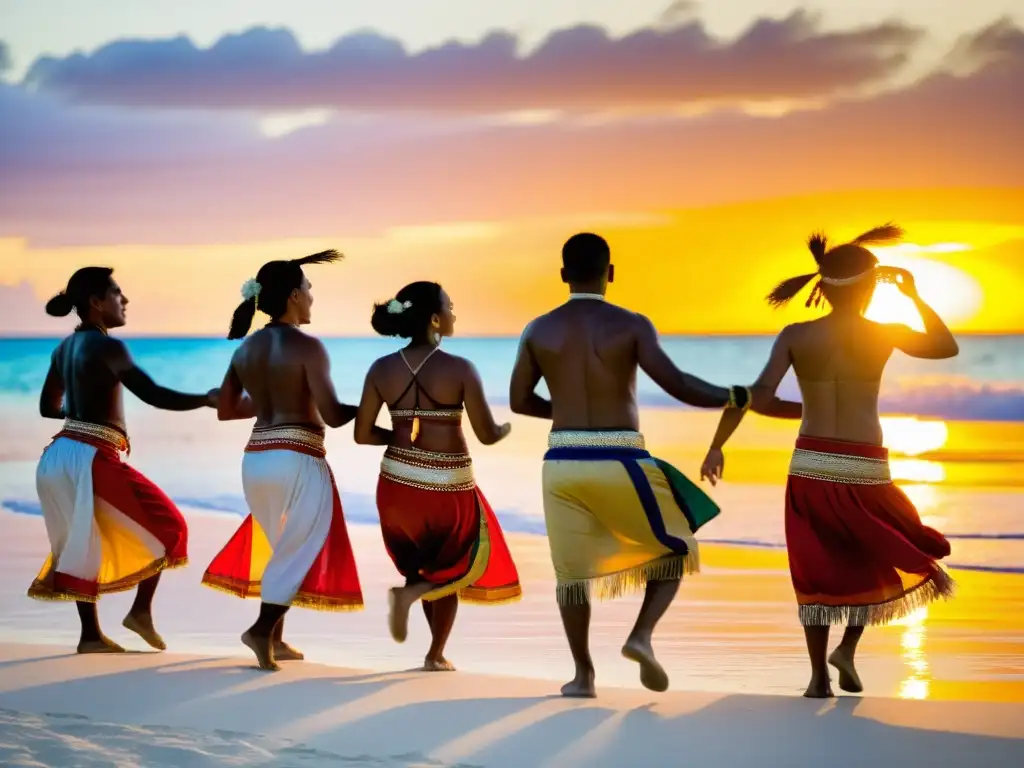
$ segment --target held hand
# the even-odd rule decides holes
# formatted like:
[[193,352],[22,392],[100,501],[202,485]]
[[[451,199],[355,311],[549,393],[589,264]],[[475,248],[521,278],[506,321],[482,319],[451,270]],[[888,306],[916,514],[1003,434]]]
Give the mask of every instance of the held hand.
[[207,406],[216,409],[218,405],[220,390],[219,388],[215,388],[210,390],[207,394]]
[[701,467],[701,480],[708,480],[712,486],[717,485],[718,480],[722,477],[724,469],[724,456],[721,449],[712,448],[708,452]]

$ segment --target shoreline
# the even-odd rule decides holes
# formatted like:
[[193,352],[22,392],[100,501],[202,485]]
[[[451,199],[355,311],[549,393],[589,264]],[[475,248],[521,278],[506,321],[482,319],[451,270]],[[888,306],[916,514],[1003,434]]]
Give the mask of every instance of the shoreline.
[[970,766],[980,753],[993,764],[1012,765],[1024,761],[1024,704],[895,700],[845,696],[825,701],[781,696],[670,691],[665,694],[604,687],[594,700],[574,700],[552,695],[548,685],[523,678],[457,673],[380,672],[296,662],[275,675],[233,665],[231,659],[164,653],[80,657],[38,646],[0,643],[0,763],[28,765],[144,765],[148,768],[179,766],[288,766],[333,764],[427,768],[607,766],[659,766],[677,762],[680,752],[697,765],[762,766],[767,754],[781,765],[813,765],[829,754],[829,764],[841,767],[912,765],[926,754],[929,766]]

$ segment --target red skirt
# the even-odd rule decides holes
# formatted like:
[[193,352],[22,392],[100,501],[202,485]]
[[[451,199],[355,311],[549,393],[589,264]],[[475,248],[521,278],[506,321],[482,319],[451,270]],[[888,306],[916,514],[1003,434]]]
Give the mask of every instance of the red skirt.
[[261,598],[267,602],[325,611],[355,611],[364,608],[356,564],[335,479],[325,459],[323,432],[303,427],[255,428],[245,451],[266,458],[254,463],[242,463],[247,501],[252,512],[214,558],[202,577],[203,585],[243,598]]
[[949,555],[950,545],[941,533],[924,525],[910,499],[891,481],[886,448],[849,442],[800,437],[796,444],[786,490],[785,525],[790,570],[803,626],[817,626],[833,624],[874,625],[893,621],[934,600],[951,596],[954,583],[937,561]]
[[[53,551],[27,592],[30,597],[42,600],[94,601],[102,594],[129,590],[164,569],[184,567],[187,563],[188,530],[185,520],[173,502],[153,482],[121,460],[120,452],[128,447],[127,439],[118,431],[108,427],[69,421],[42,455],[37,476],[41,505]],[[78,493],[83,483],[91,484],[91,497],[86,497],[87,508],[80,505],[83,499]],[[72,523],[81,515],[92,517],[91,527]]]
[[427,581],[438,586],[422,598],[429,602],[455,593],[466,602],[491,604],[516,601],[521,595],[518,573],[498,521],[486,499],[473,480],[471,462],[467,455],[439,454],[413,449],[389,448],[384,457],[376,497],[384,543],[393,563],[409,584]]

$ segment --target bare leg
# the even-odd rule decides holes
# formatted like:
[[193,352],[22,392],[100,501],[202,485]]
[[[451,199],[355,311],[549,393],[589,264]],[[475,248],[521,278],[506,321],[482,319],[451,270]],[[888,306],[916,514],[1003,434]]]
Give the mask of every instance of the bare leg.
[[280,669],[274,658],[274,650],[271,636],[277,623],[283,618],[288,609],[288,606],[262,602],[259,617],[252,627],[243,634],[241,638],[242,642],[253,651],[256,656],[260,668],[269,671],[276,671]]
[[155,629],[152,617],[152,603],[161,575],[160,571],[151,577],[141,582],[137,588],[136,597],[130,610],[123,622],[124,627],[134,632],[144,639],[150,646],[159,650],[166,650],[166,645],[162,638]]
[[859,693],[863,691],[863,687],[854,663],[856,649],[864,631],[864,626],[848,626],[845,631],[841,642],[829,657],[828,662],[839,671],[839,686],[844,691],[852,693]]
[[274,627],[272,634],[272,641],[274,649],[274,658],[278,661],[304,660],[304,654],[300,651],[291,646],[283,640],[284,617],[282,616]]
[[424,671],[455,671],[454,667],[444,656],[444,649],[454,623],[459,603],[457,595],[453,594],[435,601],[423,601],[422,605],[432,632],[432,642],[425,659]]
[[408,617],[411,605],[425,594],[440,586],[429,582],[419,582],[414,584],[401,587],[394,587],[389,590],[389,614],[388,621],[390,634],[396,642],[402,643],[406,640],[408,631]]
[[589,649],[589,629],[591,614],[591,606],[588,598],[584,603],[563,605],[559,604],[560,613],[575,666],[575,678],[560,689],[564,697],[582,698],[592,698],[596,696],[594,681],[595,673]]
[[826,660],[826,656],[829,633],[829,626],[804,626],[806,640],[812,671],[812,677],[804,696],[810,698],[829,698],[833,696]]
[[679,578],[670,580],[649,581],[646,586],[645,597],[634,627],[622,649],[623,656],[640,664],[640,682],[648,689],[659,692],[667,691],[669,684],[668,675],[655,657],[652,645],[652,637],[654,629],[671,604],[678,590],[680,583]]
[[81,628],[80,640],[77,649],[78,654],[105,653],[115,653],[124,652],[124,648],[103,635],[99,625],[97,607],[96,603],[79,601],[76,604],[80,620]]

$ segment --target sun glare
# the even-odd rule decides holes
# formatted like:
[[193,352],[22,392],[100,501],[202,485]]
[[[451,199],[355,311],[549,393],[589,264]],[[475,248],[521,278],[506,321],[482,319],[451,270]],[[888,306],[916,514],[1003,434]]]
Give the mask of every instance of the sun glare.
[[948,426],[943,420],[920,420],[915,417],[882,417],[880,420],[883,433],[883,444],[893,452],[912,457],[942,448],[948,440]]
[[[940,243],[927,246],[908,244],[873,249],[882,264],[906,269],[913,274],[920,294],[947,323],[961,323],[973,317],[981,307],[983,297],[980,286],[976,280],[963,271],[951,265],[918,256],[923,253],[949,253],[970,250],[969,246],[956,243]],[[878,322],[904,324],[919,331],[924,329],[920,316],[912,302],[893,284],[879,284],[865,317]]]

